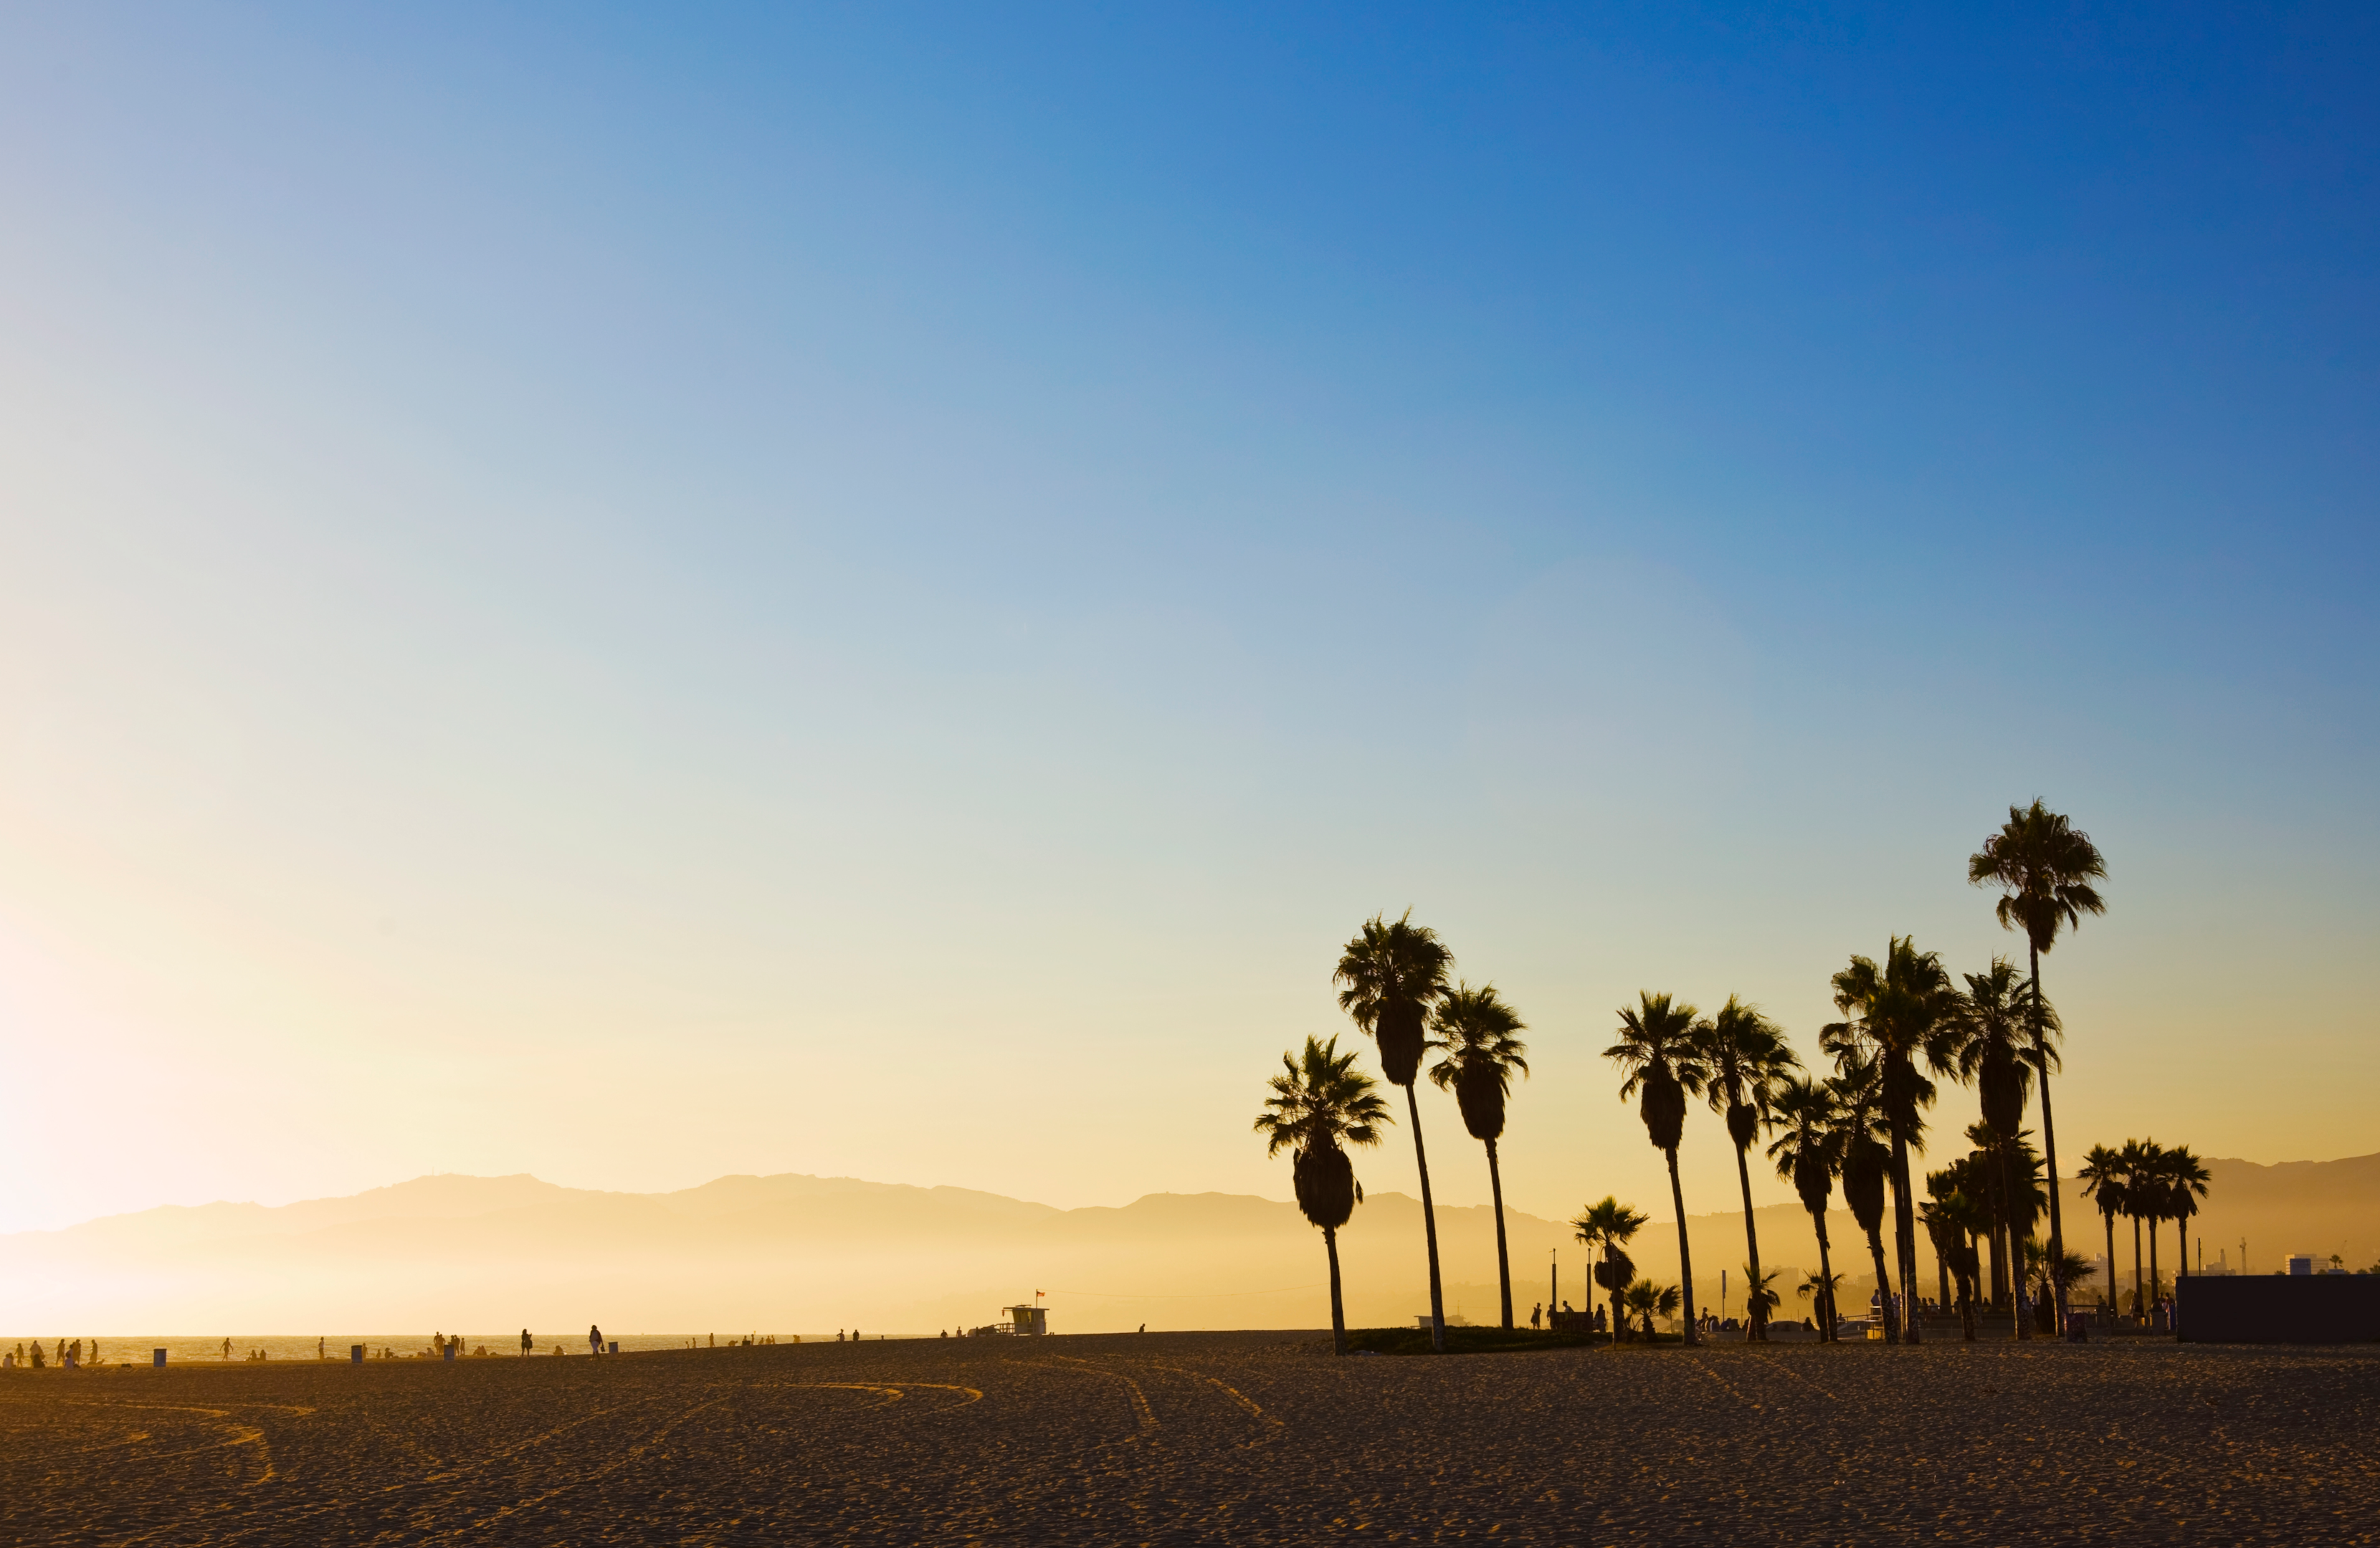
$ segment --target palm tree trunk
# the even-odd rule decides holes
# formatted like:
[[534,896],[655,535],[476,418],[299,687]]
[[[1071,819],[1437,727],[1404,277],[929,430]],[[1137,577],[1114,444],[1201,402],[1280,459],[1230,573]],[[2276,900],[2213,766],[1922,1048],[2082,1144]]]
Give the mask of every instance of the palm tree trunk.
[[1611,1347],[1616,1349],[1622,1341],[1622,1287],[1617,1283],[1618,1276],[1611,1269],[1610,1243],[1607,1240],[1604,1257],[1607,1277],[1612,1281],[1609,1291],[1611,1306]]
[[2010,1289],[2015,1337],[2021,1341],[2030,1341],[2033,1334],[2026,1313],[2025,1268],[2018,1216],[2014,1158],[2015,1139],[2013,1135],[2003,1138],[2000,1144],[2003,1195],[2007,1202],[2006,1225],[2010,1245]]
[[2132,1314],[2136,1317],[2148,1317],[2149,1310],[2140,1295],[2140,1215],[2132,1215]]
[[1737,1146],[1740,1184],[1742,1195],[1751,1282],[1747,1297],[1747,1341],[1766,1341],[1766,1309],[1758,1302],[1761,1290],[1760,1260],[1752,1203],[1750,1195],[1745,1147]]
[[1888,1272],[1884,1249],[1879,1231],[1869,1230],[1865,1233],[1870,1249],[1879,1290],[1879,1318],[1884,1327],[1887,1343],[1898,1343],[1899,1330],[1893,1312],[1892,1281]]
[[1347,1351],[1340,1262],[1335,1241],[1335,1228],[1326,1227],[1323,1231],[1329,1258],[1330,1302],[1332,1323],[1334,1355],[1344,1356]]
[[[1696,1325],[1696,1304],[1693,1285],[1686,1215],[1684,1211],[1675,1148],[1665,1150],[1672,1191],[1681,1254],[1681,1283],[1683,1342],[1690,1347],[1700,1343]],[[1650,1312],[1646,1323],[1648,1345],[1652,1340]]]
[[2160,1297],[2161,1288],[2158,1269],[2156,1235],[2162,1221],[2158,1216],[2151,1215],[2148,1219],[2149,1289],[2152,1304]]
[[[2049,1262],[2057,1328],[2062,1336],[2070,1308],[2070,1298],[2064,1276],[2064,1258],[2058,1176],[2046,1057],[2041,1056],[2038,1070],[2043,1113],[2044,1153],[2047,1175],[2049,1204]],[[2041,992],[2038,978],[2038,948],[2030,946],[2036,1051],[2042,1047]]]
[[1405,1085],[1407,1095],[1424,1209],[1432,1327],[1432,1351],[1444,1351],[1444,1321],[1438,1241],[1435,1229],[1434,1209],[1414,1082]]
[[1812,1211],[1821,1259],[1821,1280],[1817,1300],[1822,1323],[1821,1342],[1834,1341],[1837,1318],[1833,1300],[1830,1252],[1824,1210]]
[[2115,1214],[2103,1212],[2107,1239],[2107,1270],[2108,1276],[2107,1301],[2109,1310],[2112,1313],[2119,1304],[2119,1293],[2117,1282],[2117,1262],[2114,1256],[2115,1240],[2113,1232]]
[[1501,1201],[1500,1167],[1496,1142],[1485,1141],[1491,1177],[1491,1190],[1495,1212],[1502,1318],[1501,1326],[1504,1331],[1513,1331],[1514,1322],[1504,1214]]
[[1902,1290],[1894,1320],[1900,1325],[1903,1342],[1914,1344],[1923,1342],[1914,1309],[1914,1287],[1917,1281],[1914,1215],[1909,1178],[1909,1154],[1902,1131],[1896,1125],[1891,1128],[1896,1248],[1899,1272],[1897,1277]]

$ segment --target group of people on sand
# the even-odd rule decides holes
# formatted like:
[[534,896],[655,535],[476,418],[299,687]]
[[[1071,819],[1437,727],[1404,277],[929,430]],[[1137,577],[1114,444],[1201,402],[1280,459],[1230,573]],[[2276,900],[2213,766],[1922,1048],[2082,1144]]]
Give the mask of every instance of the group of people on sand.
[[[55,1361],[59,1368],[68,1370],[99,1361],[99,1345],[95,1338],[89,1342],[89,1360],[85,1360],[85,1344],[83,1340],[58,1340],[55,1348]],[[0,1367],[14,1368],[45,1369],[52,1361],[45,1355],[42,1342],[37,1339],[29,1346],[19,1343],[12,1352],[0,1354]]]
[[[1579,1315],[1568,1301],[1561,1302],[1559,1312],[1555,1312],[1542,1302],[1532,1306],[1529,1326],[1534,1330],[1552,1327],[1554,1316],[1574,1317]],[[1599,1333],[1609,1331],[1605,1310],[1598,1304],[1593,1309],[1590,1323],[1593,1331]]]

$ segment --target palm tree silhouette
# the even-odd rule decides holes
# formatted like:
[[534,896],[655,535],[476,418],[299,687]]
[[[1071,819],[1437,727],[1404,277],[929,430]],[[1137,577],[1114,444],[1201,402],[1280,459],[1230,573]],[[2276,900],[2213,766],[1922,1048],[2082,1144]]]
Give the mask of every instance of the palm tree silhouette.
[[[2009,820],[1969,861],[1971,885],[1998,885],[2002,890],[1995,913],[2004,930],[2022,925],[2029,942],[2029,979],[2035,1004],[2036,1065],[2040,1076],[2045,1150],[2049,1171],[2050,1243],[2052,1267],[2061,1272],[2064,1260],[2057,1161],[2048,1077],[2046,1031],[2040,997],[2040,956],[2052,949],[2061,926],[2078,929],[2082,913],[2104,914],[2106,905],[2092,883],[2106,878],[2105,862],[2087,834],[2072,828],[2068,816],[2049,812],[2037,797],[2028,808],[2010,807]],[[2064,1327],[2070,1300],[2062,1276],[2053,1286],[2057,1325]]]
[[[1648,1280],[1638,1280],[1624,1292],[1622,1299],[1628,1308],[1641,1316],[1646,1343],[1653,1343],[1656,1337],[1653,1323],[1653,1316],[1676,1317],[1681,1302],[1681,1291],[1678,1286],[1660,1287]],[[1682,1324],[1687,1343],[1696,1342],[1693,1317],[1690,1312]]]
[[1890,1141],[1890,1181],[1894,1191],[1896,1266],[1903,1292],[1898,1318],[1906,1341],[1921,1342],[1916,1309],[1916,1228],[1910,1167],[1911,1151],[1922,1148],[1922,1109],[1933,1101],[1936,1087],[1918,1066],[1944,1074],[1953,1069],[1955,993],[1937,953],[1917,951],[1909,937],[1893,937],[1883,966],[1858,955],[1832,981],[1835,1002],[1848,1019],[1822,1029],[1822,1044],[1839,1059],[1875,1063],[1880,1086],[1881,1111]]
[[1699,1343],[1693,1312],[1694,1305],[1687,1227],[1677,1160],[1688,1095],[1700,1094],[1708,1078],[1702,1049],[1702,1029],[1694,1006],[1674,1004],[1670,995],[1641,991],[1639,1007],[1620,1009],[1619,1041],[1604,1052],[1628,1074],[1620,1094],[1622,1100],[1641,1093],[1639,1111],[1652,1145],[1663,1152],[1668,1165],[1681,1252],[1681,1284],[1688,1312],[1683,1324],[1685,1344]]
[[[1595,1271],[1593,1280],[1609,1292],[1613,1346],[1620,1343],[1622,1324],[1622,1295],[1633,1276],[1633,1264],[1628,1261],[1622,1248],[1650,1220],[1647,1215],[1609,1195],[1571,1222],[1577,1240],[1600,1254],[1602,1262]],[[1615,1266],[1626,1265],[1617,1273]]]
[[[1750,1192],[1747,1151],[1768,1119],[1771,1101],[1779,1083],[1800,1066],[1779,1028],[1757,1010],[1731,995],[1700,1033],[1704,1063],[1708,1070],[1707,1100],[1713,1110],[1722,1113],[1735,1150],[1747,1240],[1749,1285],[1763,1285],[1753,1204]],[[1766,1341],[1767,1308],[1755,1299],[1748,1304],[1746,1341]]]
[[1835,1177],[1840,1166],[1840,1102],[1831,1087],[1803,1074],[1782,1080],[1771,1098],[1770,1107],[1779,1136],[1769,1144],[1766,1153],[1775,1164],[1778,1177],[1791,1180],[1814,1223],[1821,1261],[1815,1282],[1824,1287],[1815,1309],[1821,1321],[1821,1341],[1833,1341],[1838,1317],[1831,1288],[1840,1278],[1832,1271],[1826,1215]]
[[1973,1237],[1993,1228],[1988,1212],[1963,1185],[1973,1178],[1973,1165],[1963,1160],[1949,1168],[1927,1174],[1930,1201],[1921,1207],[1921,1215],[1936,1247],[1937,1257],[1956,1282],[1962,1341],[1973,1342],[1977,1339],[1976,1294],[1980,1274]]
[[[1957,1070],[1961,1079],[1977,1086],[1985,1122],[1994,1137],[2001,1198],[2016,1201],[2014,1139],[2022,1130],[2023,1112],[2034,1073],[2035,1055],[2056,1064],[2055,1046],[2046,1040],[2059,1026],[2054,1009],[2031,993],[2031,986],[2006,958],[1995,958],[1987,973],[1965,974],[1966,991],[1959,996],[1954,1014]],[[2010,1287],[2017,1338],[2028,1341],[2033,1336],[2022,1274],[2011,1271]],[[2019,1263],[2016,1211],[2011,1209],[2002,1223],[2007,1264]]]
[[2114,1228],[2117,1217],[2129,1212],[2130,1204],[2127,1195],[2128,1164],[2119,1153],[2103,1144],[2092,1145],[2077,1176],[2085,1182],[2084,1194],[2093,1198],[2102,1215],[2106,1231],[2107,1280],[2107,1305],[2111,1313],[2118,1305]]
[[2201,1160],[2185,1145],[2168,1151],[2165,1169],[2168,1186],[2170,1216],[2177,1222],[2179,1260],[2178,1278],[2188,1275],[2188,1221],[2197,1214],[2199,1202],[2206,1197],[2211,1178]]
[[1900,1320],[1896,1314],[1892,1277],[1888,1272],[1880,1233],[1890,1160],[1889,1147],[1876,1136],[1880,1124],[1881,1079],[1874,1064],[1852,1058],[1845,1061],[1840,1073],[1826,1083],[1836,1097],[1836,1150],[1846,1202],[1869,1245],[1879,1294],[1880,1315],[1888,1343],[1899,1342]]
[[2135,1283],[2131,1314],[2137,1318],[2146,1317],[2146,1306],[2143,1281],[2141,1228],[2143,1218],[2155,1204],[2156,1168],[2163,1150],[2153,1139],[2144,1142],[2127,1139],[2118,1155],[2123,1171],[2126,1214],[2131,1219],[2135,1259]]
[[1323,1232],[1329,1261],[1334,1354],[1346,1354],[1346,1337],[1340,1264],[1335,1242],[1336,1230],[1346,1224],[1363,1193],[1343,1146],[1378,1144],[1379,1125],[1391,1120],[1369,1077],[1354,1069],[1355,1053],[1339,1054],[1336,1035],[1324,1045],[1309,1035],[1300,1057],[1282,1055],[1283,1071],[1268,1082],[1271,1092],[1253,1127],[1268,1138],[1268,1156],[1292,1148],[1293,1193],[1302,1214]]
[[1433,1083],[1454,1092],[1467,1131],[1485,1145],[1489,1167],[1496,1223],[1502,1328],[1511,1332],[1514,1324],[1498,1144],[1504,1127],[1512,1073],[1528,1074],[1524,1046],[1514,1034],[1525,1027],[1512,1008],[1501,1000],[1491,984],[1474,990],[1463,983],[1443,995],[1432,1014],[1430,1024],[1438,1038],[1431,1046],[1448,1054],[1428,1071]]
[[1447,990],[1446,975],[1453,959],[1433,930],[1410,924],[1410,910],[1396,923],[1376,914],[1346,946],[1334,974],[1340,1005],[1377,1044],[1385,1077],[1406,1093],[1422,1196],[1429,1285],[1433,1351],[1443,1352],[1445,1320],[1432,1196],[1415,1086],[1425,1047],[1427,1015]]
[[1813,1300],[1814,1319],[1827,1324],[1821,1330],[1821,1341],[1834,1341],[1835,1330],[1832,1324],[1833,1310],[1837,1303],[1842,1276],[1820,1271],[1806,1274],[1796,1287],[1796,1293],[1802,1299]]

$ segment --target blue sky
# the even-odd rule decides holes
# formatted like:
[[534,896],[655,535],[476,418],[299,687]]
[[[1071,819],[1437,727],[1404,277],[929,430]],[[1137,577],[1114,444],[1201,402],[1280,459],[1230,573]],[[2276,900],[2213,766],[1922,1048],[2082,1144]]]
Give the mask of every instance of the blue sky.
[[[1961,866],[2008,804],[2043,795],[2102,841],[2113,902],[2045,972],[2075,1032],[2061,1142],[2143,1133],[2262,1161],[2373,1150],[2374,533],[2379,23],[2357,9],[1076,8],[56,7],[0,20],[0,1039],[45,1090],[95,1080],[137,1116],[138,1143],[59,1113],[0,1139],[16,1227],[174,1199],[304,1197],[443,1167],[640,1189],[783,1168],[970,1184],[1075,1204],[1165,1188],[1287,1191],[1242,1131],[1277,1050],[1332,1026],[1329,963],[1362,916],[1412,905],[1531,1017],[1539,1072],[1516,1106],[1507,1188],[1538,1213],[1666,1186],[1593,1051],[1635,988],[1759,998],[1813,1051],[1829,972],[1904,930],[1970,969],[2009,948]],[[1712,1122],[1688,1182],[1719,1205],[1731,1173]]]

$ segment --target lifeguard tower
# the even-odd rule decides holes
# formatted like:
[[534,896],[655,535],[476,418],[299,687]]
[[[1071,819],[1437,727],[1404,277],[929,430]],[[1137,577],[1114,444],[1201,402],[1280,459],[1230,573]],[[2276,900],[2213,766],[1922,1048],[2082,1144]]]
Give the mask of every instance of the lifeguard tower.
[[1048,1332],[1046,1315],[1047,1309],[1037,1304],[1019,1304],[1002,1309],[1011,1319],[1010,1332],[1017,1336],[1046,1336]]

